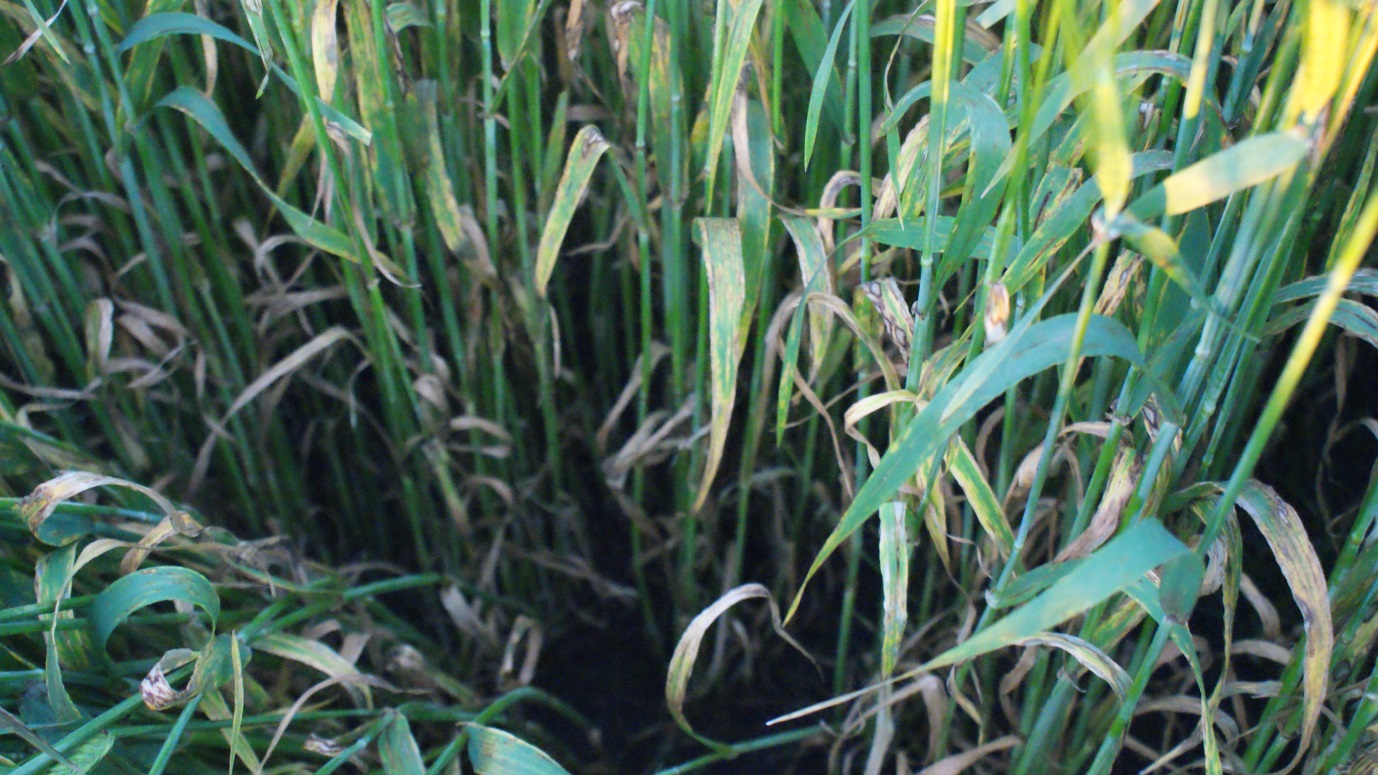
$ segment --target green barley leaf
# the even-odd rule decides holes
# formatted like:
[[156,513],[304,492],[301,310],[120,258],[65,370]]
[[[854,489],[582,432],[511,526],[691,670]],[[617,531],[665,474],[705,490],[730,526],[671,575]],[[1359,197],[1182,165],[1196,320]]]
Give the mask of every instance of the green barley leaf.
[[[716,178],[716,169],[727,128],[732,99],[737,89],[751,36],[764,0],[743,0],[739,5],[726,0],[719,0],[717,30],[727,29],[725,39],[714,41],[714,58],[708,105],[709,119],[704,173],[706,180],[707,201],[704,207],[705,212],[711,211]],[[729,26],[725,17],[730,14],[731,18]]]
[[736,397],[738,367],[744,345],[742,334],[742,314],[745,304],[745,278],[742,255],[741,232],[736,219],[714,218],[699,218],[694,223],[696,236],[701,245],[708,277],[709,295],[709,325],[711,418],[708,455],[692,510],[697,512],[704,504],[721,461]]
[[[1215,736],[1214,724],[1207,721],[1215,716],[1211,710],[1218,698],[1213,700],[1206,689],[1204,676],[1199,657],[1190,631],[1185,623],[1169,616],[1163,607],[1159,593],[1148,578],[1143,578],[1128,586],[1125,591],[1127,595],[1132,598],[1162,627],[1167,627],[1170,638],[1187,660],[1198,688],[1202,711],[1201,715],[1202,723],[1201,728],[1207,775],[1221,775],[1219,746]],[[1181,560],[1180,556],[1168,562],[1169,566]]]
[[[1100,198],[1100,191],[1094,183],[1086,183],[1050,205],[1049,213],[1041,219],[1029,240],[1009,263],[1003,281],[1011,293],[1016,292],[1043,268],[1045,262],[1085,225]],[[1132,173],[1134,177],[1171,168],[1172,153],[1148,151],[1134,154]]]
[[1148,519],[1136,523],[1084,559],[1071,571],[1023,606],[920,667],[918,671],[931,671],[944,666],[952,665],[1041,634],[1125,589],[1156,567],[1191,551],[1156,521]]
[[851,0],[841,13],[814,75],[805,121],[804,150],[803,164],[806,170],[810,161],[817,133],[818,123],[825,97],[832,79],[826,76],[832,74],[837,50],[843,30],[855,6],[855,0]]
[[988,96],[955,80],[950,85],[953,106],[964,116],[969,135],[971,160],[962,203],[936,282],[943,283],[960,264],[974,254],[987,232],[1003,199],[1006,178],[1000,176],[999,171],[1012,146],[1010,134],[999,106]]
[[[864,229],[853,235],[850,239],[869,238],[880,245],[923,250],[928,215],[924,215],[917,218],[887,218],[874,220]],[[935,253],[945,253],[958,219],[952,216],[939,216],[935,232]],[[970,248],[969,257],[989,259],[995,235],[993,229],[987,227],[981,229],[975,245]]]
[[254,45],[222,25],[200,16],[183,12],[165,12],[145,16],[133,24],[124,38],[117,46],[117,52],[122,54],[145,42],[168,35],[179,34],[207,35],[213,38],[234,44],[256,55],[260,53]]
[[76,763],[58,751],[49,743],[31,729],[20,719],[4,708],[0,706],[0,729],[14,734],[44,753],[61,765],[66,766],[75,771],[82,771]]
[[551,210],[546,219],[539,243],[535,268],[534,287],[541,300],[546,297],[548,283],[553,271],[563,241],[576,210],[587,188],[593,171],[599,160],[610,146],[596,126],[587,124],[576,135],[572,143],[562,176],[557,187]]
[[[1274,299],[1274,305],[1321,295],[1325,291],[1330,279],[1328,275],[1317,275],[1300,280],[1280,289]],[[1378,297],[1378,269],[1368,268],[1359,268],[1354,273],[1346,287],[1349,292]]]
[[[1373,347],[1378,348],[1378,313],[1371,307],[1356,301],[1342,298],[1338,302],[1329,322],[1350,334],[1367,342]],[[1264,335],[1275,335],[1309,319],[1314,307],[1314,302],[1310,302],[1292,308],[1270,319],[1264,330]]]
[[[809,0],[784,0],[785,5],[779,12],[783,14],[797,49],[806,69],[816,77],[826,77],[829,82],[827,88],[831,93],[839,95],[843,94],[843,86],[835,67],[824,70],[820,67],[827,46],[828,36],[814,3]],[[843,99],[824,100],[823,110],[840,134],[847,131]]]
[[[932,15],[925,13],[916,16],[912,14],[897,15],[875,23],[871,27],[871,37],[906,36],[933,45],[936,22]],[[992,37],[975,34],[969,29],[964,30],[965,36],[961,54],[963,61],[969,64],[976,64],[987,58],[993,50],[989,45],[998,45],[998,41]]]
[[[1027,317],[1001,342],[983,352],[935,395],[930,403],[901,430],[814,559],[791,606],[787,622],[796,611],[808,582],[830,555],[913,476],[931,457],[945,449],[951,435],[988,403],[1025,378],[1065,361],[1075,330],[1075,315],[1069,314],[1030,324]],[[1090,318],[1081,350],[1085,357],[1114,356],[1142,366],[1143,360],[1131,334],[1121,323],[1095,314]]]
[[213,626],[220,615],[220,601],[209,580],[197,571],[177,566],[159,566],[138,571],[118,579],[97,596],[91,607],[91,622],[97,648],[103,650],[111,633],[133,613],[153,603],[179,600],[200,607],[210,618]]
[[[261,178],[247,151],[232,133],[220,109],[203,94],[186,86],[181,86],[159,101],[158,106],[179,110],[202,126],[249,174],[282,215],[292,230],[314,247],[354,263],[365,263],[365,255],[346,234],[313,218],[278,196]],[[383,254],[376,254],[368,258],[392,279],[403,276],[401,269]]]
[[[116,738],[109,730],[102,730],[78,744],[68,758],[63,758],[51,765],[44,771],[45,775],[86,775],[102,761],[115,744]],[[54,752],[44,751],[51,756]]]

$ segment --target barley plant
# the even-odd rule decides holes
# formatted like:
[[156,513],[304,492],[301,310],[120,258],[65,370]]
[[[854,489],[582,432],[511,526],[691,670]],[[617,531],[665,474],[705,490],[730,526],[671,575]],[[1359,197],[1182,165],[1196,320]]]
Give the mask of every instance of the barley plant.
[[1375,0],[100,0],[0,0],[0,529],[0,773],[384,772],[389,773],[848,773],[1373,772],[1378,769],[1378,352],[1378,68]]

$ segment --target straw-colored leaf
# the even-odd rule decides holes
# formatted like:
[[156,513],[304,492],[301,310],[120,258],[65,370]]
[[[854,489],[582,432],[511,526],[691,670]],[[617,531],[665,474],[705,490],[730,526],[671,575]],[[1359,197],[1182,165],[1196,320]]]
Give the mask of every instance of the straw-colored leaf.
[[[320,640],[314,640],[287,633],[275,632],[262,634],[253,640],[253,646],[257,650],[313,668],[332,678],[337,678],[357,674],[358,668],[338,652]],[[369,687],[365,684],[344,683],[346,690],[367,705],[371,704]]]
[[542,299],[546,298],[548,284],[569,226],[587,188],[593,171],[599,160],[610,146],[596,126],[587,124],[576,135],[571,145],[564,170],[556,191],[551,210],[546,219],[537,251],[534,285],[537,295]]
[[1306,751],[1312,741],[1329,687],[1329,669],[1334,646],[1334,635],[1326,577],[1315,550],[1297,512],[1271,488],[1254,480],[1249,480],[1241,491],[1238,503],[1251,517],[1263,535],[1281,569],[1303,618],[1306,634],[1303,660],[1303,713],[1298,758]]
[[[318,335],[285,357],[258,377],[243,390],[219,420],[218,425],[223,426],[245,406],[276,382],[296,371],[312,359],[338,342],[349,337],[348,331],[340,327],[334,327]],[[210,461],[210,454],[218,437],[213,431],[207,438],[199,451],[189,484],[190,489],[195,490],[204,478]]]
[[921,770],[918,775],[958,775],[969,771],[971,767],[991,754],[1014,747],[1024,741],[1019,736],[1009,735],[983,744],[965,752],[947,757]]
[[87,534],[91,526],[89,520],[69,520],[53,517],[58,506],[82,493],[98,487],[114,486],[131,489],[151,499],[170,517],[182,514],[165,496],[150,488],[124,479],[86,471],[68,471],[38,485],[19,505],[19,512],[25,519],[33,535],[46,543],[57,545],[69,543]]
[[1123,701],[1127,695],[1130,684],[1130,678],[1126,671],[1103,651],[1090,642],[1078,637],[1062,633],[1046,632],[1021,639],[1012,645],[1032,646],[1037,645],[1047,646],[1061,650],[1071,656],[1085,668],[1108,683],[1118,698]]
[[741,248],[741,233],[736,219],[701,218],[695,221],[696,234],[701,245],[708,276],[709,296],[709,324],[711,421],[708,454],[692,511],[703,508],[721,460],[736,397],[738,367],[743,348],[742,333],[742,313],[745,302],[745,279]]
[[695,732],[684,714],[684,704],[690,679],[701,641],[713,623],[735,605],[746,600],[761,598],[765,599],[770,608],[772,624],[778,634],[803,654],[808,655],[783,629],[780,621],[779,610],[766,587],[756,583],[749,583],[730,590],[693,618],[681,636],[670,660],[666,683],[666,701],[671,714],[682,730],[704,743],[716,748],[720,744],[702,737]]
[[1119,449],[1113,462],[1110,478],[1095,512],[1084,531],[1058,553],[1053,562],[1058,563],[1085,556],[1100,546],[1113,535],[1119,527],[1125,506],[1132,496],[1140,475],[1141,465],[1132,448],[1127,446]]
[[317,0],[312,16],[311,25],[311,43],[312,59],[317,85],[317,93],[327,102],[332,101],[340,67],[337,27],[337,14],[338,0]]
[[467,728],[469,735],[467,753],[477,775],[568,775],[567,771],[540,749],[503,730],[471,723]]
[[1301,65],[1295,89],[1290,94],[1305,121],[1314,120],[1322,110],[1328,106],[1349,63],[1349,34],[1351,13],[1348,6],[1339,0],[1310,0],[1306,5]]

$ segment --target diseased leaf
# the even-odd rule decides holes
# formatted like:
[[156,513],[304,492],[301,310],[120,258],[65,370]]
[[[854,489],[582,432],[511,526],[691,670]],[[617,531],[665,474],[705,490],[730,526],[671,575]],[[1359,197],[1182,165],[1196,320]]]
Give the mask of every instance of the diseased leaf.
[[477,775],[568,775],[567,771],[541,750],[509,733],[495,728],[474,724],[467,727],[469,733],[468,754]]
[[1346,4],[1337,0],[1307,0],[1301,63],[1295,88],[1289,93],[1304,120],[1311,121],[1329,104],[1349,63],[1349,47],[1350,11]]
[[700,644],[709,627],[720,617],[739,602],[764,597],[770,608],[772,625],[777,633],[795,648],[807,656],[807,652],[800,646],[783,630],[779,616],[779,610],[766,587],[756,583],[749,583],[732,589],[694,617],[684,631],[671,658],[666,681],[666,701],[671,714],[682,730],[714,749],[723,749],[724,745],[703,737],[694,731],[684,715],[683,707],[689,682]]
[[709,120],[704,172],[706,180],[707,201],[704,210],[710,212],[715,188],[717,166],[727,128],[732,99],[742,72],[752,32],[764,0],[746,0],[736,3],[725,0],[719,0],[715,30],[713,71],[708,102]]
[[411,732],[409,724],[405,716],[397,713],[379,737],[378,753],[386,775],[424,775],[425,767],[418,744]]
[[1300,136],[1287,132],[1277,132],[1249,138],[1173,174],[1140,198],[1129,208],[1129,212],[1140,221],[1148,222],[1161,214],[1173,215],[1184,213],[1222,199],[1244,189],[1257,185],[1292,169],[1305,155],[1307,144]]
[[695,221],[695,229],[701,243],[708,276],[709,294],[709,324],[711,421],[708,453],[698,491],[692,510],[696,512],[703,507],[721,460],[736,397],[738,367],[744,345],[742,334],[742,314],[745,303],[745,279],[741,247],[741,233],[736,219],[700,218]]
[[[931,660],[886,682],[900,681],[968,660],[997,649],[1018,644],[1041,634],[1114,595],[1146,581],[1147,571],[1191,551],[1156,521],[1148,518],[1135,524],[1085,559],[1063,565],[1073,567],[1040,594],[1014,611]],[[877,690],[879,685],[848,693],[772,720],[768,723],[775,724],[794,719],[864,696]]]
[[538,247],[533,284],[539,298],[545,299],[550,278],[564,238],[598,161],[610,146],[596,126],[587,124],[576,135],[571,145],[563,174],[557,187],[551,210],[547,216]]
[[1253,520],[1263,535],[1281,569],[1303,618],[1306,634],[1303,660],[1303,713],[1298,758],[1306,752],[1314,735],[1329,687],[1329,669],[1334,646],[1334,635],[1326,577],[1311,541],[1296,511],[1271,488],[1255,480],[1249,480],[1240,493],[1238,504]]

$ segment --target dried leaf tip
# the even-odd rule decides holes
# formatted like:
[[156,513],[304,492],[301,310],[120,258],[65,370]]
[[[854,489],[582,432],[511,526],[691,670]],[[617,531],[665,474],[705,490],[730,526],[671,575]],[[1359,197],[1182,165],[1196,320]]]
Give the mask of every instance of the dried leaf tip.
[[1008,290],[1002,282],[996,282],[989,290],[983,322],[985,330],[987,347],[992,346],[1003,340],[1007,334],[1010,309],[1010,300]]

